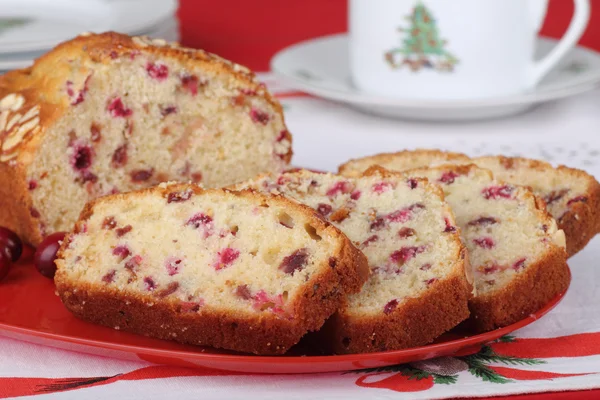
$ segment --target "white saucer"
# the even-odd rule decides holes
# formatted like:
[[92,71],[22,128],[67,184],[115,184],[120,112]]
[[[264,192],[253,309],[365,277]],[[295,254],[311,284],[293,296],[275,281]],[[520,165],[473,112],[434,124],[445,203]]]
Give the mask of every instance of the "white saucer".
[[135,35],[145,34],[160,29],[160,24],[173,15],[177,7],[177,0],[121,0],[115,1],[99,0],[0,0],[0,60],[7,62],[1,69],[16,68],[18,64],[16,60],[31,59],[31,52],[43,53],[61,42],[72,38],[85,31],[102,32],[110,30]]
[[110,3],[98,0],[51,0],[0,0],[0,53],[37,51],[51,47],[84,31],[101,31],[110,30],[115,15],[112,13]]
[[[506,116],[524,111],[540,103],[570,96],[593,89],[600,83],[600,54],[586,48],[578,47],[572,50],[565,58],[533,91],[517,95],[476,100],[432,101],[404,98],[392,98],[369,94],[356,89],[351,82],[348,59],[348,35],[340,34],[305,41],[287,48],[275,55],[271,62],[271,69],[299,89],[317,96],[345,103],[364,111],[384,116],[402,118],[434,121],[463,120],[474,120]],[[556,41],[551,39],[539,38],[537,45],[539,57],[545,54],[555,45]]]

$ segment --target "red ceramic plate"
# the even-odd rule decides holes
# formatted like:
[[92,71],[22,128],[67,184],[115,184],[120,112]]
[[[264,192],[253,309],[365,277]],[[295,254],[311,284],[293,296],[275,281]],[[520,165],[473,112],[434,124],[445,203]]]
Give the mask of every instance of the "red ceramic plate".
[[0,334],[6,336],[26,341],[69,350],[124,359],[191,367],[201,367],[232,371],[254,373],[310,373],[342,371],[385,366],[448,355],[465,354],[479,350],[480,346],[527,325],[542,317],[560,302],[565,293],[560,294],[539,311],[516,323],[504,328],[478,335],[450,333],[444,335],[431,345],[403,350],[363,354],[341,355],[310,355],[299,346],[285,356],[257,356],[186,345],[139,336],[84,322],[71,315],[64,307],[55,293],[53,282],[37,273],[31,261],[31,249],[23,255],[24,261],[14,266],[9,274],[0,284]]

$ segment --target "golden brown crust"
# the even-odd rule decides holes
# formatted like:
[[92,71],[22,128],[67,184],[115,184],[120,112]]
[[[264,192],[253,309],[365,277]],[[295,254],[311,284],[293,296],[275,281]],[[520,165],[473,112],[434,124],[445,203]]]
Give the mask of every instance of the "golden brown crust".
[[500,290],[490,295],[479,296],[472,299],[469,305],[472,317],[466,322],[468,327],[478,332],[487,331],[506,326],[516,322],[539,310],[557,295],[567,289],[570,279],[570,274],[565,260],[566,255],[563,249],[557,248],[543,259],[528,268],[508,285]]
[[[144,335],[190,344],[211,346],[258,354],[282,354],[299,340],[306,332],[319,329],[327,318],[335,312],[345,299],[346,294],[358,292],[368,277],[368,265],[365,256],[336,228],[322,219],[310,208],[281,196],[262,194],[252,191],[232,191],[225,189],[206,191],[195,185],[176,184],[159,186],[127,194],[119,194],[98,199],[85,207],[75,229],[64,241],[58,253],[57,265],[58,269],[55,280],[58,293],[66,307],[78,317],[88,321]],[[86,220],[92,215],[95,205],[122,196],[134,197],[147,193],[158,193],[165,198],[170,192],[191,189],[198,195],[207,192],[219,192],[241,197],[257,198],[264,202],[292,208],[306,216],[319,232],[323,231],[338,238],[341,243],[335,257],[325,260],[320,273],[306,283],[303,290],[290,307],[294,319],[281,318],[271,314],[246,314],[234,315],[204,307],[197,313],[181,313],[181,302],[154,298],[148,295],[123,294],[100,285],[78,284],[69,277],[62,258],[74,234],[83,229]]]
[[[405,150],[397,152],[381,153],[374,155],[350,160],[338,167],[338,174],[346,176],[357,176],[364,172],[365,168],[357,172],[355,164],[365,162],[370,166],[377,165],[381,165],[384,167],[388,163],[396,159],[403,158],[415,160],[419,158],[424,157],[431,159],[442,159],[451,162],[468,162],[469,158],[465,154],[452,152],[448,152],[435,149],[417,149],[413,150]],[[410,169],[424,167],[421,165],[417,166],[413,165]]]
[[439,336],[457,325],[469,316],[468,302],[470,286],[467,282],[463,274],[456,274],[436,283],[435,287],[424,295],[418,298],[409,299],[399,307],[391,314],[382,318],[378,316],[354,318],[346,316],[339,312],[327,321],[320,334],[325,336],[332,348],[327,349],[339,354],[375,352],[415,347],[430,343]]
[[[189,49],[158,39],[153,40],[145,37],[133,37],[113,32],[100,34],[83,34],[59,45],[36,60],[32,66],[24,69],[12,71],[0,77],[0,101],[11,95],[20,97],[18,102],[11,101],[7,104],[22,104],[17,110],[5,110],[9,120],[16,116],[22,116],[33,108],[37,108],[35,120],[19,122],[14,126],[13,131],[28,122],[33,123],[32,127],[21,139],[18,145],[9,151],[2,151],[2,146],[10,133],[2,119],[2,104],[0,104],[0,182],[10,180],[16,181],[10,196],[0,198],[0,224],[18,232],[26,242],[38,245],[45,233],[40,228],[40,224],[28,215],[31,201],[28,191],[25,171],[32,160],[46,130],[69,109],[71,100],[66,94],[64,86],[66,81],[77,75],[86,76],[93,72],[94,64],[107,64],[122,56],[133,56],[140,52],[158,55],[176,60],[189,69],[198,68],[224,75],[233,86],[254,91],[265,99],[283,119],[283,112],[280,104],[260,83],[249,69],[202,50]],[[288,164],[293,154],[290,146],[289,152],[281,157]],[[284,139],[291,141],[290,132],[284,131]],[[78,63],[70,63],[74,59]]]

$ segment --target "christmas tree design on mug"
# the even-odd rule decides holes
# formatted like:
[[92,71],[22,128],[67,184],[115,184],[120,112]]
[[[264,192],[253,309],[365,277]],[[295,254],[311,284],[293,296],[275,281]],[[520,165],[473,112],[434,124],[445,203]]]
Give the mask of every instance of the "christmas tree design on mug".
[[438,30],[437,23],[429,9],[419,0],[413,9],[412,13],[404,18],[410,22],[410,28],[399,27],[398,31],[406,33],[401,47],[394,48],[385,53],[385,60],[394,69],[408,66],[412,72],[416,72],[424,68],[429,68],[444,72],[452,72],[459,61],[455,56],[446,50],[447,40],[441,39]]

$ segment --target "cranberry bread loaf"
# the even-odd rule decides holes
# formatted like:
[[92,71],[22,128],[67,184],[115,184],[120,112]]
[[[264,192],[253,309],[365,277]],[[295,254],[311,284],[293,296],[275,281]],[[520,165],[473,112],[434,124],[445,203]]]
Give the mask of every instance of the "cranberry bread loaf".
[[369,171],[368,175],[356,178],[345,178],[331,174],[321,174],[302,170],[275,176],[264,176],[238,186],[276,193],[281,193],[312,207],[346,234],[367,256],[371,270],[371,276],[360,293],[348,296],[348,301],[326,324],[320,336],[335,353],[362,353],[419,346],[430,342],[468,317],[468,298],[472,289],[465,274],[469,272],[465,249],[462,244],[452,213],[438,187],[420,179],[411,179],[382,170]]
[[410,170],[405,173],[413,177],[426,177],[433,182],[438,182],[443,189],[447,200],[455,214],[464,241],[469,251],[470,262],[474,272],[476,295],[470,302],[471,317],[469,323],[478,331],[486,331],[511,324],[538,310],[555,296],[567,288],[570,278],[566,262],[565,239],[563,231],[557,228],[556,222],[547,212],[543,201],[535,197],[528,188],[509,184],[494,179],[491,173],[474,165],[447,165],[438,167]]
[[399,171],[444,163],[461,164],[473,163],[492,172],[497,179],[511,183],[530,187],[536,195],[546,202],[548,210],[557,221],[560,229],[564,230],[566,236],[567,252],[570,257],[582,249],[600,230],[600,185],[594,177],[581,170],[560,166],[555,168],[546,162],[524,158],[497,156],[489,156],[469,159],[466,155],[435,150],[416,150],[376,155],[350,161],[340,167],[340,173],[349,176],[354,176],[374,165],[379,165],[392,170]]
[[200,50],[191,50],[157,40],[107,33],[84,35],[60,45],[36,61],[32,67],[8,73],[0,79],[0,224],[16,231],[28,242],[37,244],[46,233],[71,229],[85,203],[98,196],[143,188],[168,180],[200,183],[207,187],[223,186],[247,179],[259,173],[283,170],[291,158],[291,138],[285,127],[280,105],[246,68]]
[[170,339],[184,343],[210,346],[260,354],[282,354],[308,331],[319,329],[327,318],[340,306],[347,293],[358,292],[369,274],[366,259],[339,230],[323,220],[311,209],[285,198],[250,192],[234,192],[221,189],[203,190],[194,185],[161,185],[154,188],[100,198],[85,207],[73,233],[68,235],[59,251],[55,281],[58,293],[68,309],[82,319],[123,330],[163,339]]

